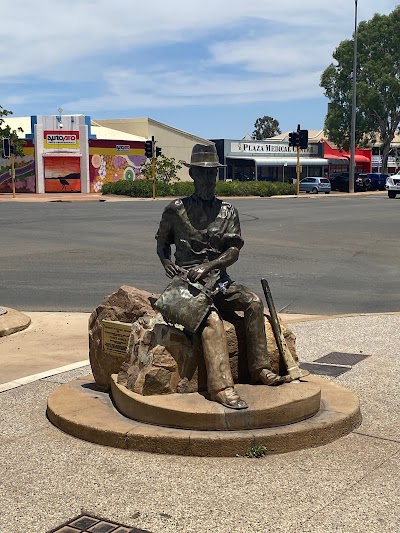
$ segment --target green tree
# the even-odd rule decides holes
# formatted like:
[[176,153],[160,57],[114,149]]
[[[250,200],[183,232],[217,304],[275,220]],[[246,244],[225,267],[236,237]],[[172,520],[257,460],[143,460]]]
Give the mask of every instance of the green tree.
[[[375,143],[377,133],[381,142],[383,161],[383,169],[387,172],[387,162],[391,144],[400,121],[400,5],[389,15],[375,14],[371,20],[362,22],[358,25],[357,36],[358,41],[357,54],[356,132],[356,144],[360,147],[370,146]],[[320,84],[330,101],[324,127],[325,131],[331,140],[341,148],[348,150],[350,145],[352,97],[352,80],[354,45],[354,40],[343,40],[333,54],[336,63],[329,65],[322,75]]]
[[23,132],[23,128],[17,128],[17,130],[12,130],[9,125],[4,125],[5,123],[4,117],[8,116],[14,113],[0,106],[0,141],[4,138],[10,138],[10,142],[14,149],[14,154],[17,156],[23,156],[23,146],[26,142],[23,140],[18,138],[18,132]]
[[[170,158],[163,155],[159,155],[155,160],[155,177],[157,181],[161,181],[168,184],[174,181],[181,181],[177,174],[178,170],[182,168],[181,161],[176,162],[174,157]],[[141,166],[140,173],[145,176],[146,179],[152,179],[152,163],[151,159],[147,159]]]
[[279,127],[279,121],[269,116],[263,116],[265,117],[258,118],[254,124],[255,130],[253,131],[252,138],[256,140],[260,140],[278,135],[282,132]]

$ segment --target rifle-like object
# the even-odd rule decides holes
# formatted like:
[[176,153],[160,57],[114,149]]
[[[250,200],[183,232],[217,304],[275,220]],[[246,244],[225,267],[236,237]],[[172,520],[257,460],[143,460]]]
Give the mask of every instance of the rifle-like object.
[[262,286],[269,310],[271,319],[271,326],[280,356],[285,363],[290,380],[296,380],[309,375],[309,372],[300,368],[298,364],[294,359],[288,347],[280,326],[280,324],[268,282],[263,278],[261,281]]

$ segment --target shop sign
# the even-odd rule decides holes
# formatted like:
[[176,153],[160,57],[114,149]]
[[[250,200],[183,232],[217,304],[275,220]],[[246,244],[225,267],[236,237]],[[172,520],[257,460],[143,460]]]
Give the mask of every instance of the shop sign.
[[[372,164],[375,165],[382,165],[383,160],[383,156],[376,155],[372,155]],[[388,159],[388,164],[396,164],[397,162],[397,158],[392,156],[389,156]]]
[[79,136],[79,131],[53,131],[45,130],[44,133],[44,148],[49,149],[58,149],[62,147],[64,149],[79,149],[80,145]]
[[[270,155],[279,155],[296,156],[297,152],[297,148],[289,146],[289,143],[269,143],[247,142],[231,142],[231,153],[247,154]],[[302,149],[299,151],[303,154],[313,154],[318,155],[318,144],[310,144],[307,149]]]
[[130,145],[117,144],[116,147],[116,151],[119,152],[129,152],[131,149]]

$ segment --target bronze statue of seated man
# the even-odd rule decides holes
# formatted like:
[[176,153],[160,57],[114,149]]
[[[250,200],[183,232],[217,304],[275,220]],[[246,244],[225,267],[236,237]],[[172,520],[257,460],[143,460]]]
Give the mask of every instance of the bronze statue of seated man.
[[[218,168],[224,166],[219,163],[215,145],[202,145],[198,144],[193,147],[190,163],[185,163],[194,182],[195,193],[190,196],[172,201],[164,210],[156,237],[157,243],[157,252],[168,277],[173,278],[181,273],[182,269],[187,270],[187,278],[192,282],[204,283],[214,291],[212,299],[213,303],[198,332],[201,336],[207,373],[207,387],[212,399],[227,407],[235,409],[244,409],[248,407],[235,390],[229,362],[229,356],[226,336],[221,315],[225,317],[237,312],[243,312],[248,366],[252,382],[268,385],[278,385],[284,382],[282,377],[271,372],[267,358],[267,345],[264,321],[264,307],[259,297],[247,288],[231,280],[227,273],[226,269],[238,260],[240,250],[244,244],[241,234],[238,212],[231,204],[215,197],[215,191]],[[171,245],[175,246],[175,261],[172,260]]]

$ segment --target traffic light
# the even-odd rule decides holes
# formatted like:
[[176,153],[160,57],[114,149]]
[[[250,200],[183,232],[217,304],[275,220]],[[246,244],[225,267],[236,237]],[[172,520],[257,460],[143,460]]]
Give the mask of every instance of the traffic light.
[[302,149],[307,149],[308,147],[308,130],[299,130],[298,134],[299,138],[299,147]]
[[162,151],[162,149],[158,147],[156,147],[155,152],[155,156],[158,157],[161,155]]
[[295,147],[299,146],[300,139],[299,138],[299,133],[294,131],[289,133],[289,146],[291,146]]
[[151,140],[147,140],[146,142],[145,140],[145,156],[148,158],[152,158],[153,156],[153,143]]
[[9,158],[11,154],[11,148],[10,139],[8,138],[3,138],[3,154],[4,158]]

